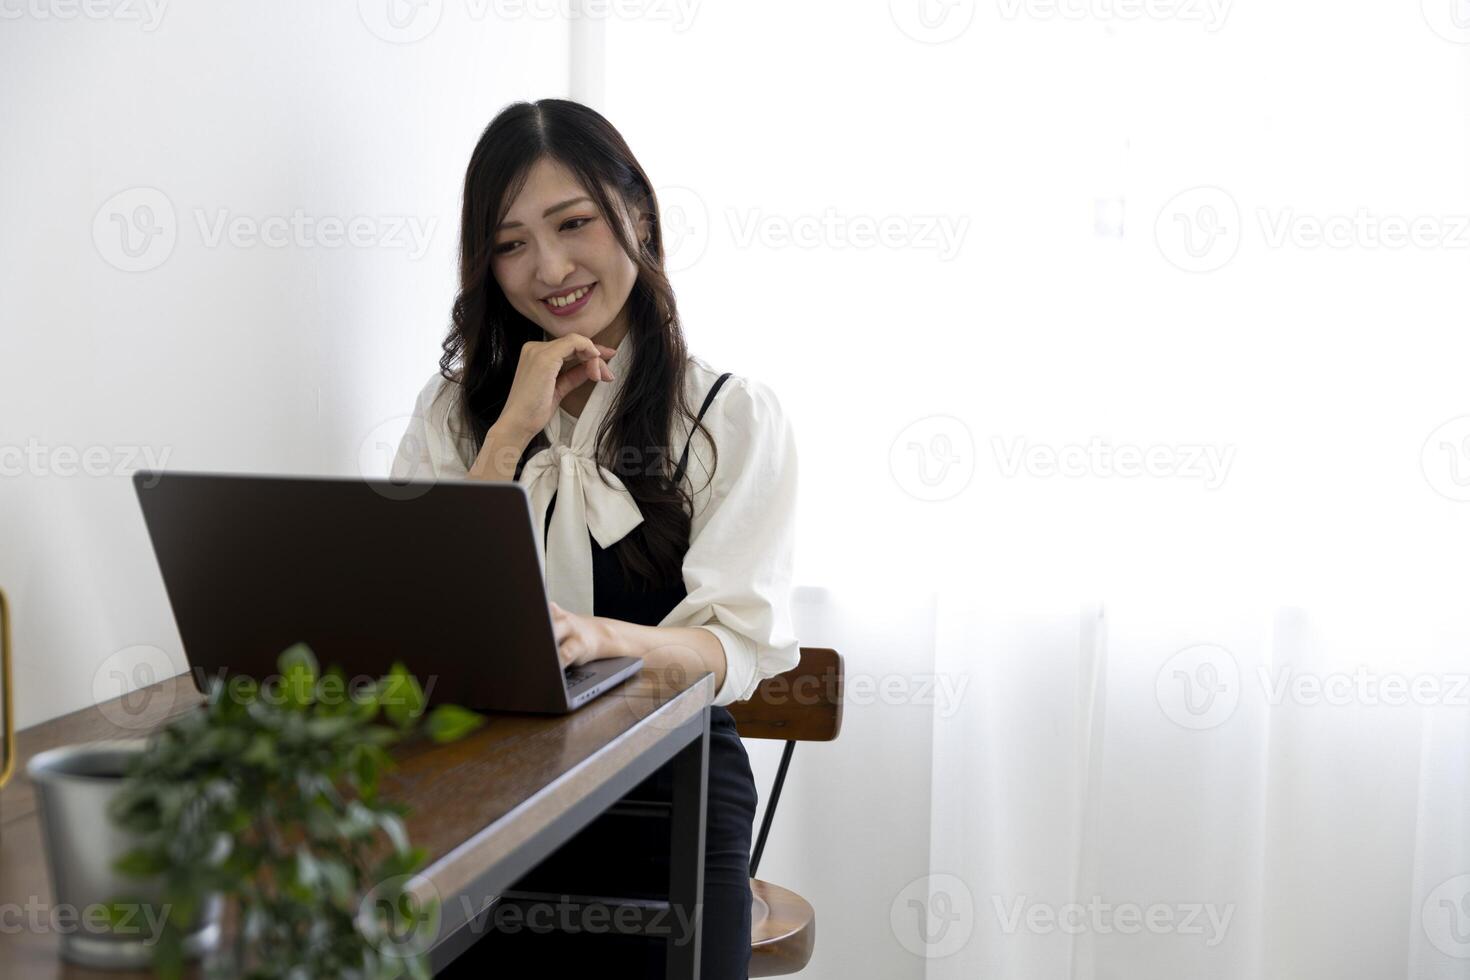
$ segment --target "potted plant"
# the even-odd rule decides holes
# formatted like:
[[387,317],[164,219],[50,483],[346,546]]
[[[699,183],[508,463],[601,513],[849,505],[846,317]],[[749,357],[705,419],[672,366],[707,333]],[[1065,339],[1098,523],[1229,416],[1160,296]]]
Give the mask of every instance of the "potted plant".
[[[439,705],[426,714],[423,689],[401,663],[374,682],[350,689],[339,667],[322,673],[310,648],[297,643],[278,658],[279,676],[259,682],[243,676],[211,681],[203,709],[181,717],[150,737],[146,748],[132,760],[124,785],[108,806],[109,817],[139,842],[115,864],[118,872],[160,884],[167,914],[153,949],[153,970],[166,979],[181,976],[186,956],[183,942],[208,904],[221,896],[236,907],[235,938],[204,960],[206,974],[260,980],[328,977],[367,980],[429,976],[426,942],[403,942],[405,930],[437,931],[437,905],[415,906],[410,881],[426,857],[409,839],[402,821],[409,808],[378,798],[379,775],[394,766],[387,747],[419,734],[441,743],[460,739],[484,724],[483,717],[455,705]],[[112,906],[118,915],[138,903],[122,895]]]

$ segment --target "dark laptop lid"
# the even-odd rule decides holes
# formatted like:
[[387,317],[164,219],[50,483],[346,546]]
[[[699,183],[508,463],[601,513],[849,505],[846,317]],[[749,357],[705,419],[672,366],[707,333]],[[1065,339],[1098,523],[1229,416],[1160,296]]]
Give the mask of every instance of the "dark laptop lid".
[[380,676],[398,659],[421,680],[430,704],[448,700],[471,708],[554,712],[567,710],[567,694],[555,646],[528,495],[519,483],[458,480],[439,482],[155,471],[143,470],[132,477],[196,685],[224,671],[262,677],[274,674],[277,654],[299,640],[310,644],[323,668],[339,664],[350,680]]

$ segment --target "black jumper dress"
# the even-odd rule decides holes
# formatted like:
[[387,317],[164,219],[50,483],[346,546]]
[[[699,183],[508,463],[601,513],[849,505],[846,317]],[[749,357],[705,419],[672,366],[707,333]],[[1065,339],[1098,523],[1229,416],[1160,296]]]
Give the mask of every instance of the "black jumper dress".
[[[706,835],[700,965],[701,980],[746,980],[750,958],[751,904],[749,869],[757,794],[748,757],[729,710],[711,706],[706,809]],[[515,884],[514,890],[656,898],[666,895],[668,877],[667,820],[649,816],[605,815],[592,822],[548,860]],[[597,931],[537,934],[523,928],[511,935],[493,934],[464,953],[443,976],[514,976],[506,968],[596,967],[613,976],[663,977],[666,940]],[[688,594],[683,584],[644,591],[626,588],[616,554],[599,546],[589,531],[594,573],[594,615],[655,627]],[[668,771],[660,771],[631,791],[623,800],[670,800],[673,786]],[[718,377],[698,412],[701,420],[729,373]],[[675,484],[682,478],[690,451],[687,442],[674,475]],[[553,495],[546,517],[547,529],[556,503]],[[671,932],[680,934],[679,925],[671,923]]]

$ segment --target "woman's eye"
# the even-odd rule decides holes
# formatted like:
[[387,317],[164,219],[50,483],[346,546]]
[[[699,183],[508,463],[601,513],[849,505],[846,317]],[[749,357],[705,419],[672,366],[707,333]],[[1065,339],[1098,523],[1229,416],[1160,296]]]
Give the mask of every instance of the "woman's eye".
[[[596,219],[591,217],[579,217],[566,220],[561,227],[561,230],[577,230]],[[521,244],[518,240],[500,244],[493,249],[493,254],[500,255],[507,254]]]

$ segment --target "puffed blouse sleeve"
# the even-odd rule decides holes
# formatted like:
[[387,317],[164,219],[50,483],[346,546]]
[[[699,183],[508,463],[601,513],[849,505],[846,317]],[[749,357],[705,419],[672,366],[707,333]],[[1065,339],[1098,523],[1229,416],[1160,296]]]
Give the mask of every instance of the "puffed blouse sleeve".
[[687,595],[658,625],[705,628],[720,640],[727,658],[726,676],[712,703],[719,706],[750,698],[760,681],[795,667],[800,657],[791,608],[797,498],[797,455],[793,429],[775,394],[761,382],[730,376],[702,420],[716,441],[718,451],[713,480],[702,494],[707,479],[708,443],[701,434],[691,443],[690,477],[695,500],[690,544],[682,566]]
[[396,481],[450,478],[465,478],[468,474],[468,465],[462,455],[467,444],[455,438],[451,415],[458,403],[459,385],[446,379],[436,371],[420,391],[407,427],[399,443],[390,471],[390,478]]

